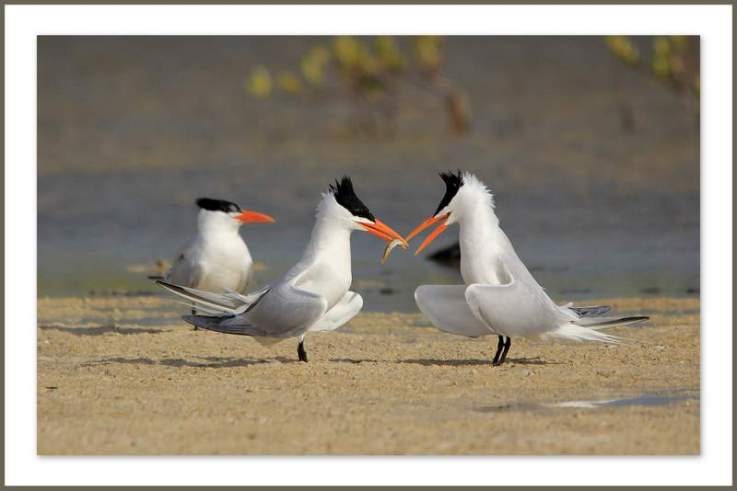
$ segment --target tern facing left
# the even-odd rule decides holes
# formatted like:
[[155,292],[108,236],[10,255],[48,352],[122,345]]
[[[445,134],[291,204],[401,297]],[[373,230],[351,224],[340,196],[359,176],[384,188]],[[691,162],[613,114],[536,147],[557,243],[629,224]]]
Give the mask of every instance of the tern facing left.
[[317,210],[316,221],[308,244],[300,261],[281,278],[265,289],[249,295],[235,293],[215,294],[161,281],[156,282],[171,292],[184,298],[199,311],[210,315],[184,316],[186,321],[198,327],[222,333],[251,336],[264,343],[276,342],[290,337],[299,337],[298,356],[300,361],[308,361],[303,338],[307,332],[335,330],[357,315],[364,304],[361,296],[349,290],[352,281],[350,237],[354,230],[366,231],[387,241],[399,240],[406,245],[406,241],[396,232],[376,218],[355,194],[351,180],[346,176],[324,193]]
[[579,341],[617,342],[617,338],[596,331],[603,328],[648,320],[643,316],[621,317],[603,317],[611,309],[607,306],[587,307],[557,306],[537,282],[517,255],[511,243],[500,227],[494,208],[493,198],[486,186],[473,175],[459,172],[457,174],[447,173],[440,174],[446,186],[446,191],[434,215],[425,220],[407,236],[407,241],[436,222],[440,224],[420,245],[416,253],[421,251],[451,224],[458,223],[461,255],[461,271],[465,285],[420,285],[415,292],[415,300],[421,311],[441,330],[455,334],[472,337],[497,334],[499,340],[493,364],[500,365],[505,361],[513,337],[540,335],[554,338]]

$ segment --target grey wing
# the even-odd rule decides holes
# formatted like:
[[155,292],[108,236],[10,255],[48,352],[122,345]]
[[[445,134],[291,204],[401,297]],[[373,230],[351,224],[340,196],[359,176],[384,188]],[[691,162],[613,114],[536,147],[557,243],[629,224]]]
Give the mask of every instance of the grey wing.
[[268,332],[267,336],[278,337],[288,337],[304,332],[326,313],[328,307],[327,300],[319,295],[299,288],[288,283],[282,283],[267,292],[243,317],[248,319],[249,323],[264,329]]
[[469,306],[465,294],[467,285],[421,285],[415,291],[415,301],[422,313],[429,318],[433,325],[443,331],[453,334],[474,337],[495,334],[493,330],[474,315]]
[[268,290],[243,313],[239,315],[215,318],[203,316],[189,316],[185,319],[196,326],[223,333],[276,338],[284,338],[297,335],[305,331],[327,312],[327,302],[322,296],[294,287],[286,282],[276,287]]
[[587,317],[597,317],[602,316],[610,311],[611,311],[611,306],[605,305],[599,306],[584,306],[580,307],[568,306],[568,308],[582,318]]
[[502,284],[483,284],[477,283],[469,285],[465,292],[465,296],[473,315],[497,333],[508,336],[516,336],[539,335],[554,329],[562,323],[569,322],[575,318],[574,313],[566,313],[551,301],[540,287],[532,280],[525,282],[520,281],[505,267],[505,276],[508,281]]
[[310,326],[309,331],[332,331],[344,325],[348,322],[360,312],[363,306],[363,300],[360,295],[352,291],[348,291],[339,302],[324,314],[317,322]]
[[181,317],[187,322],[199,328],[227,334],[253,336],[262,335],[264,334],[255,334],[256,330],[251,326],[235,323],[232,325],[226,325],[224,321],[230,318],[226,317],[223,317],[196,315],[189,315]]
[[192,246],[186,248],[180,253],[169,271],[165,277],[166,281],[173,284],[195,288],[200,284],[204,275],[202,267],[193,258]]

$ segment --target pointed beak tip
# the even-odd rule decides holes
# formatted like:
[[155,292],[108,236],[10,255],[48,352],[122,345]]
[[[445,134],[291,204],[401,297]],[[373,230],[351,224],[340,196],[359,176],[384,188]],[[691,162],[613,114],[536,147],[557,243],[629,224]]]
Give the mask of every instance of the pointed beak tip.
[[446,214],[441,216],[433,216],[426,219],[411,232],[408,236],[410,239],[437,222],[441,222],[437,228],[430,233],[420,245],[415,253],[416,256],[421,252],[446,229],[447,229],[446,220],[450,214]]
[[388,242],[395,240],[399,240],[406,248],[410,246],[405,239],[398,233],[379,219],[375,219],[374,224],[360,223],[365,231],[382,239]]

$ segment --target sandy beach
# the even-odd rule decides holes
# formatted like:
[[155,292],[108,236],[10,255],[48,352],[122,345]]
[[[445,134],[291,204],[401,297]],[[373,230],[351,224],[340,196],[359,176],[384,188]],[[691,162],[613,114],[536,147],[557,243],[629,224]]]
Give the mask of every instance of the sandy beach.
[[179,319],[180,307],[165,296],[113,296],[78,298],[40,298],[38,304],[38,454],[46,455],[268,454],[275,455],[333,454],[458,454],[462,455],[543,454],[694,454],[700,453],[699,356],[699,298],[613,298],[594,302],[614,305],[620,313],[647,313],[653,319],[641,327],[621,327],[607,331],[627,339],[620,345],[546,343],[538,340],[514,339],[507,365],[491,367],[496,338],[466,339],[438,332],[419,314],[362,313],[338,332],[308,336],[309,364],[296,361],[296,340],[288,340],[269,348],[247,338],[194,330]]

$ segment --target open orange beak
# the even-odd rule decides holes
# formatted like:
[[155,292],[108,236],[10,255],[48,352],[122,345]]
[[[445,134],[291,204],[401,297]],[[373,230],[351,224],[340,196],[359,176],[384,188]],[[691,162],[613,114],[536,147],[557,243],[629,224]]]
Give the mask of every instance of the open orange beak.
[[399,234],[384,223],[377,219],[376,219],[374,223],[361,223],[361,224],[367,232],[380,238],[388,242],[395,240],[399,240],[406,246],[408,246],[407,241]]
[[407,237],[407,242],[415,236],[432,225],[438,222],[443,221],[436,229],[427,236],[416,251],[415,256],[423,250],[447,228],[445,221],[451,213],[447,213],[437,217],[430,217],[425,220],[414,229],[410,233]]
[[274,223],[275,219],[269,215],[253,211],[246,210],[235,216],[235,218],[242,223]]

